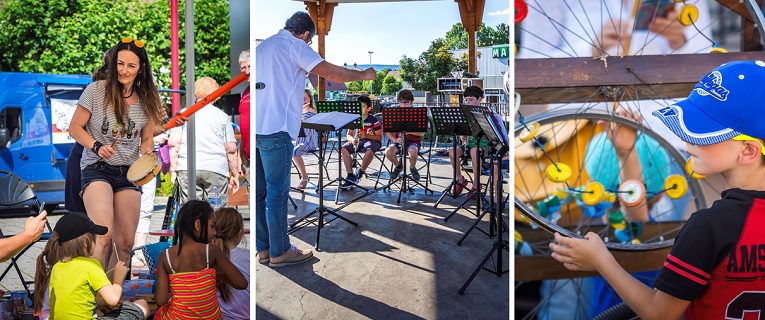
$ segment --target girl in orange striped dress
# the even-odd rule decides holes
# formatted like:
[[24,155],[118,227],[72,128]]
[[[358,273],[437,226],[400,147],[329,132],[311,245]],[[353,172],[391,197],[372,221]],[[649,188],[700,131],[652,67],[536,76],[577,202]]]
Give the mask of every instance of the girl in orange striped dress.
[[[215,235],[215,214],[211,206],[205,201],[192,200],[187,202],[179,211],[175,227],[175,234],[172,246],[161,254],[158,260],[156,290],[155,296],[157,305],[160,306],[153,319],[223,319],[217,298],[216,281],[222,281],[239,290],[247,288],[248,282],[242,274],[216,245],[208,245]],[[216,279],[216,266],[219,271]]]

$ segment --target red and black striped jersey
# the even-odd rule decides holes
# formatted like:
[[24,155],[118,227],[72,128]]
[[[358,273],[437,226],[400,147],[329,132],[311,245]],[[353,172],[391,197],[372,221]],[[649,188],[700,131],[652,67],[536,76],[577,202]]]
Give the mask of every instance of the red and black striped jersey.
[[673,247],[659,275],[654,283],[654,287],[677,298],[692,301],[685,313],[685,319],[742,319],[749,318],[756,319],[765,315],[765,192],[736,189],[730,189],[722,192],[722,199],[715,202],[710,208],[697,211],[691,216],[677,236]]

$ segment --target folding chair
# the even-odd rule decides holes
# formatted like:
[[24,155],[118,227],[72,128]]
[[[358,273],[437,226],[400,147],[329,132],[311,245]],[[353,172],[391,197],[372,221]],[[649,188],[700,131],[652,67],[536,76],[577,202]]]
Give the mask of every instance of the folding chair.
[[[374,153],[376,159],[380,162],[380,166],[377,171],[377,176],[375,180],[375,184],[374,189],[377,189],[378,184],[383,172],[390,174],[393,168],[385,164],[385,151],[390,144],[390,142],[386,134],[383,132],[381,143],[381,149]],[[377,113],[373,115],[383,124],[383,117],[382,113]],[[366,177],[369,178],[369,176]]]
[[435,125],[432,117],[428,117],[428,132],[429,136],[427,149],[424,143],[425,141],[423,136],[423,144],[418,151],[419,158],[423,161],[423,165],[418,168],[419,171],[425,168],[425,187],[427,188],[430,182],[432,184],[432,178],[430,170],[430,164],[432,157],[432,151],[437,143],[437,136],[435,130]]
[[[41,203],[28,183],[20,177],[11,172],[4,171],[0,170],[0,206],[7,207],[22,205],[33,205],[35,214],[40,211]],[[26,280],[18,264],[18,261],[34,243],[31,243],[10,259],[10,263],[0,276],[0,283],[12,267],[15,269],[26,292],[31,296],[30,286],[34,284],[34,279],[30,280]],[[50,225],[46,220],[47,233],[43,233],[38,242],[42,242],[46,241],[50,238],[52,230]],[[16,234],[4,234],[0,227],[0,237],[5,238],[14,236]]]

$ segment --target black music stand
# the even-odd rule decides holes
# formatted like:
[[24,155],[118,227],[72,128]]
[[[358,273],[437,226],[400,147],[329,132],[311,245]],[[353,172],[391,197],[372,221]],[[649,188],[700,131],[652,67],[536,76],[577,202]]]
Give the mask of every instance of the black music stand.
[[[402,175],[399,177],[392,177],[390,182],[385,188],[389,187],[401,179],[401,183],[397,203],[400,203],[401,194],[406,191],[413,193],[413,186],[408,186],[407,181],[412,179],[408,177],[407,172],[409,166],[406,159],[408,152],[408,148],[406,140],[406,132],[427,132],[427,126],[428,122],[427,115],[427,108],[415,107],[398,107],[394,108],[386,108],[382,110],[383,114],[383,132],[399,132],[403,142],[400,146],[401,158],[398,163],[402,166]],[[418,181],[411,181],[420,186],[426,191],[434,192]]]
[[[460,106],[471,133],[470,135],[476,138],[476,148],[480,148],[480,140],[484,135],[483,131],[475,119],[471,112],[475,111],[486,115],[489,111],[488,107],[484,106],[478,106],[461,104]],[[476,188],[475,194],[476,202],[476,210],[474,214],[476,216],[480,215],[484,193],[481,190],[481,188]],[[444,220],[446,222],[461,209],[463,209],[471,199],[469,196],[464,201],[453,210]],[[477,179],[473,183],[474,187],[476,184],[480,185],[481,170],[481,166],[478,168],[472,168]],[[480,158],[482,154],[477,151],[476,156]],[[477,163],[481,163],[480,159]]]
[[[357,227],[358,224],[336,213],[338,211],[330,211],[324,206],[323,199],[323,180],[324,172],[323,168],[324,156],[324,148],[325,142],[319,141],[318,145],[319,147],[318,157],[319,161],[319,177],[317,189],[319,193],[319,206],[315,209],[291,224],[288,233],[296,231],[308,224],[316,224],[318,228],[315,247],[318,252],[319,246],[321,230],[324,226],[324,214],[330,214],[336,217],[326,223],[328,223],[339,218]],[[358,115],[338,112],[329,112],[314,116],[301,123],[303,127],[316,130],[321,137],[322,132],[331,131],[335,131],[351,122],[359,117]],[[318,223],[307,219],[318,212]],[[305,223],[301,226],[297,227],[301,222]]]
[[[454,163],[452,167],[453,178],[449,185],[445,188],[442,195],[434,205],[435,209],[445,197],[447,195],[451,195],[453,199],[458,197],[456,189],[459,182],[457,180],[457,166],[459,166],[459,159],[456,159],[457,141],[457,135],[463,136],[472,134],[471,130],[468,124],[463,111],[461,108],[447,107],[434,107],[430,109],[434,122],[436,135],[452,135],[452,149],[455,156]],[[464,184],[462,188],[467,188]]]
[[[494,238],[495,232],[494,220],[493,215],[497,205],[501,205],[501,203],[495,203],[495,198],[491,196],[491,199],[477,218],[471,227],[464,233],[462,237],[457,243],[458,246],[464,241],[472,230],[476,229],[485,234],[490,238]],[[487,136],[490,141],[491,152],[489,152],[490,159],[490,163],[501,160],[501,155],[497,158],[495,158],[495,153],[505,154],[508,150],[498,150],[497,148],[502,146],[502,144],[495,141],[505,141],[503,140],[495,140],[492,132],[489,132]],[[482,126],[493,126],[492,129],[498,132],[503,132],[506,137],[506,132],[499,127],[495,126],[491,119],[485,117],[492,117],[492,115],[482,114],[473,112],[474,119],[480,122]],[[490,213],[489,226],[488,232],[476,227],[487,213]],[[488,183],[490,195],[494,195],[493,187],[494,185],[494,167],[493,164],[490,168],[490,174]],[[508,230],[509,228],[503,223],[503,230]],[[502,133],[496,139],[502,139]]]
[[[496,228],[497,236],[491,249],[466,282],[459,290],[459,294],[463,294],[467,287],[476,276],[480,270],[485,270],[491,272],[500,278],[502,274],[509,272],[502,269],[502,249],[506,250],[509,255],[509,242],[502,239],[503,227],[504,222],[502,216],[503,206],[501,205],[502,199],[502,183],[501,179],[496,179],[490,184],[491,202],[494,207],[490,217],[492,227]],[[504,154],[508,151],[509,139],[506,133],[501,130],[501,125],[494,116],[493,114],[483,114],[479,112],[472,112],[473,117],[482,129],[483,133],[488,139],[492,148],[490,153],[492,164],[490,168],[490,176],[494,177],[494,173],[500,170],[500,160]],[[491,258],[496,250],[496,258],[494,270],[484,267],[487,261]],[[495,197],[500,203],[494,205]]]
[[[343,183],[347,181],[343,176],[342,163],[342,154],[340,148],[342,148],[342,130],[346,130],[363,129],[363,123],[361,119],[363,105],[364,104],[358,101],[323,101],[317,102],[317,112],[320,114],[330,112],[340,112],[359,116],[353,121],[335,129],[337,137],[338,163],[338,177],[327,184],[324,187],[337,183],[337,190],[335,196],[335,204],[339,203],[339,196]],[[370,190],[360,186],[356,183],[351,182],[353,185],[362,189],[366,192]],[[329,158],[333,157],[331,150]]]

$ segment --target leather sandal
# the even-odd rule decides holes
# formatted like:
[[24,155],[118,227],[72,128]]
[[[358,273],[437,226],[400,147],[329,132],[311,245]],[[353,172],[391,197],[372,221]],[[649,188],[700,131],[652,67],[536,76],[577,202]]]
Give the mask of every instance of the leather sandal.
[[296,189],[301,190],[305,189],[310,180],[310,176],[309,178],[305,178],[301,180],[300,184],[296,187]]
[[258,252],[257,251],[258,262],[261,264],[268,264],[270,259],[270,253],[267,249],[266,251]]

